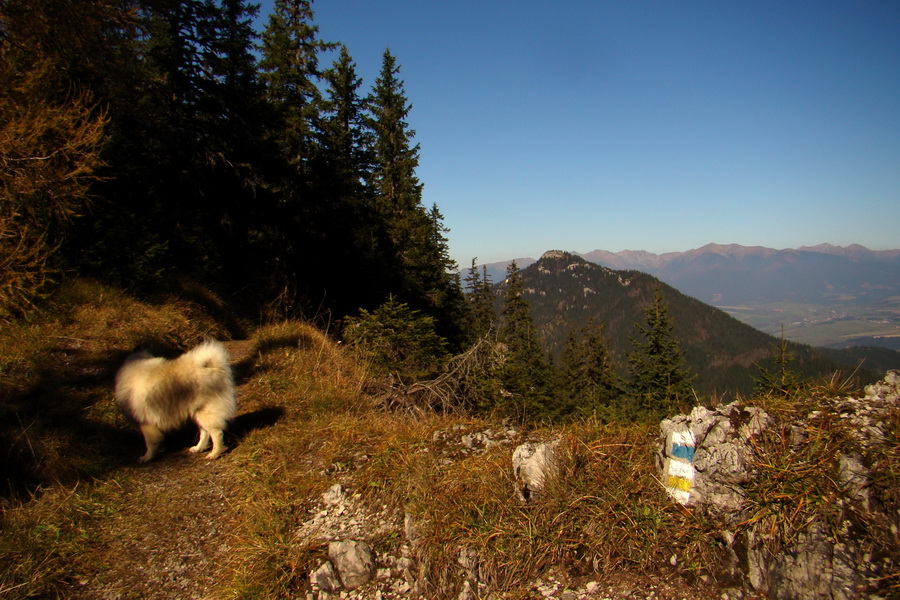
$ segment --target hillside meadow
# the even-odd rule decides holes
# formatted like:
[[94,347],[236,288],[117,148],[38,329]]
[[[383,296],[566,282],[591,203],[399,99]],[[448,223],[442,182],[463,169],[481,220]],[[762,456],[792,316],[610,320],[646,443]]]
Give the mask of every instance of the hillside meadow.
[[[659,423],[603,423],[591,418],[556,426],[520,426],[470,414],[388,411],[364,391],[380,377],[355,350],[335,341],[323,327],[295,321],[247,324],[228,319],[225,304],[210,294],[194,293],[147,302],[91,281],[78,280],[67,283],[32,320],[2,325],[0,337],[0,437],[2,532],[0,539],[0,598],[262,598],[311,597],[310,575],[327,557],[328,541],[350,537],[368,542],[377,557],[378,577],[346,598],[457,598],[474,584],[470,598],[597,597],[714,598],[733,583],[724,573],[716,521],[671,503],[664,493],[654,462]],[[215,462],[185,453],[195,434],[190,427],[167,437],[167,448],[153,463],[137,465],[143,442],[116,411],[112,390],[116,369],[132,347],[142,344],[171,357],[209,335],[224,340],[230,352],[240,408],[226,438],[230,450]],[[509,459],[517,443],[560,438],[564,465],[538,502],[524,505],[516,497]],[[322,499],[337,483],[342,499],[337,505]],[[490,444],[462,443],[478,434]],[[798,497],[800,508],[812,504]]]

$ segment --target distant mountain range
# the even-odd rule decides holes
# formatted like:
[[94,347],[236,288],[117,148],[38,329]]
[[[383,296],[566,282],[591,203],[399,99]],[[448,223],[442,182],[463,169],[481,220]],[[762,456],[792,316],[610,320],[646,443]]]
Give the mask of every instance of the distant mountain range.
[[[900,349],[900,250],[873,251],[859,245],[839,247],[828,244],[783,250],[735,245],[710,244],[694,250],[661,254],[639,251],[612,252],[597,250],[580,255],[587,261],[613,269],[639,271],[655,276],[683,293],[724,310],[744,322],[769,333],[777,333],[784,327],[786,338],[811,344],[838,348],[862,345],[873,345]],[[503,280],[509,261],[485,265],[494,282]],[[520,269],[535,263],[534,258],[521,258],[515,260]]]
[[[699,376],[695,387],[702,393],[747,392],[752,388],[757,363],[765,363],[771,356],[776,338],[739,321],[723,311],[684,294],[654,277],[638,270],[615,270],[589,262],[580,256],[560,251],[549,251],[539,260],[521,270],[526,298],[531,306],[534,320],[546,352],[558,358],[568,333],[585,325],[589,319],[604,324],[611,352],[624,370],[628,354],[634,349],[631,339],[638,335],[634,324],[644,322],[643,308],[651,303],[656,286],[660,286],[675,325],[675,335],[687,356],[690,367]],[[838,370],[848,373],[858,366],[860,359],[866,358],[864,377],[873,379],[888,368],[900,368],[900,353],[888,349],[846,350],[828,350],[792,343],[791,350],[797,360],[791,367],[806,375],[826,375]],[[503,281],[496,284],[498,299],[502,298]]]

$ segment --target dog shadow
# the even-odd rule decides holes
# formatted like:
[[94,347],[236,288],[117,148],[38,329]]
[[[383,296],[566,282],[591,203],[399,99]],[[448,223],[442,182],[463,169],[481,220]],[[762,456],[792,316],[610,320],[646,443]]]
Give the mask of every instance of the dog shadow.
[[[227,449],[225,453],[229,453],[239,446],[244,438],[255,431],[275,426],[285,413],[285,409],[277,406],[263,408],[236,416],[230,421],[225,433]],[[196,444],[199,434],[197,425],[191,421],[187,421],[177,429],[166,432],[164,442],[157,460],[167,454],[179,453]],[[138,431],[132,431],[133,445],[143,447],[143,439]]]
[[304,350],[312,348],[315,343],[314,338],[303,332],[280,335],[271,337],[254,344],[252,352],[244,356],[232,363],[231,367],[236,386],[240,386],[270,369],[272,367],[261,366],[258,356],[268,354],[283,348],[290,348]]
[[247,356],[231,364],[232,374],[234,381],[236,387],[247,383],[258,374],[259,370],[254,356]]
[[281,419],[285,412],[285,408],[278,406],[267,407],[239,415],[231,421],[227,431],[227,437],[231,439],[234,443],[238,444],[248,435],[254,431],[267,428],[272,427]]
[[274,336],[261,341],[258,346],[259,353],[265,354],[281,348],[297,348],[301,350],[306,350],[312,347],[314,342],[312,337],[305,333],[294,333],[282,335]]

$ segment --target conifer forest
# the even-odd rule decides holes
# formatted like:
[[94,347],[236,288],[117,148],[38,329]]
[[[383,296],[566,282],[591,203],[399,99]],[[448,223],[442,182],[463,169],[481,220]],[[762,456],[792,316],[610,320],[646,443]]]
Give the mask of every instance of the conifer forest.
[[[444,335],[457,341],[461,333],[454,323],[463,304],[438,207],[424,207],[416,171],[420,150],[406,121],[410,108],[398,58],[385,50],[380,76],[365,88],[348,50],[335,41],[320,40],[309,0],[277,0],[260,35],[251,26],[259,7],[245,0],[100,0],[96,2],[5,0],[0,4],[0,161],[2,275],[2,310],[9,317],[26,311],[46,281],[71,272],[141,291],[156,291],[182,279],[202,284],[245,307],[269,306],[285,315],[327,314],[332,318],[382,303],[390,294],[437,319]],[[322,64],[323,53],[335,57],[332,64]]]

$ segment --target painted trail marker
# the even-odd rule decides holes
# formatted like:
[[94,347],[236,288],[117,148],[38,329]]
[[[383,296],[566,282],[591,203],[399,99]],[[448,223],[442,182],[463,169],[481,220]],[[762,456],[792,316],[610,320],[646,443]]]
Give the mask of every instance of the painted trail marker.
[[666,441],[666,457],[664,471],[666,475],[665,488],[668,494],[675,500],[684,505],[689,502],[695,476],[693,464],[695,449],[695,440],[693,434],[690,430],[672,431]]

